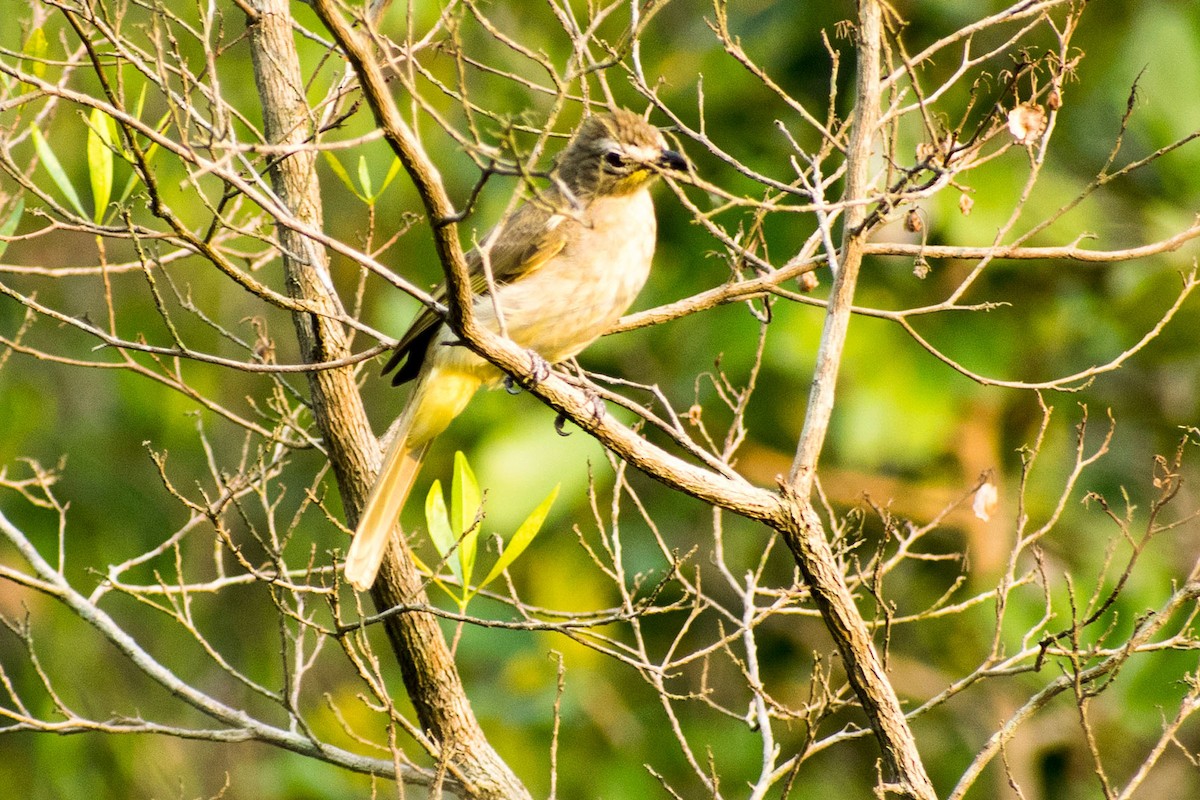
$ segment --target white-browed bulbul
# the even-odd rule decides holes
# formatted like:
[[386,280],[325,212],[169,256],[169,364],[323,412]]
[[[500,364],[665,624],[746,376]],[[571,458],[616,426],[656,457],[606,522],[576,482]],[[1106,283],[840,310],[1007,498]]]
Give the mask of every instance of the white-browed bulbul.
[[[587,116],[558,160],[548,191],[520,206],[495,236],[487,258],[496,295],[490,295],[480,252],[469,253],[475,319],[498,333],[497,306],[508,337],[552,364],[574,356],[612,327],[632,303],[648,276],[656,241],[656,221],[649,188],[660,170],[685,170],[687,161],[670,149],[659,130],[630,110]],[[346,578],[362,592],[371,586],[429,443],[456,417],[481,385],[496,386],[503,373],[464,346],[455,346],[457,337],[432,309],[423,309],[400,340],[383,373],[399,367],[392,383],[416,381],[357,527],[345,564]],[[439,300],[445,296],[444,287],[434,294]]]

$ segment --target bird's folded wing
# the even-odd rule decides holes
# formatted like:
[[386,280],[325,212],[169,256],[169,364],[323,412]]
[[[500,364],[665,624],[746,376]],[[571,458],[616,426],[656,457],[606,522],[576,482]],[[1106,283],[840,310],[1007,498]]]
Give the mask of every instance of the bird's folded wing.
[[[525,202],[502,228],[489,252],[488,263],[494,285],[498,286],[510,283],[533,273],[560,252],[566,244],[573,222],[541,202]],[[388,373],[410,354],[423,358],[431,329],[442,321],[440,315],[427,306],[419,313],[399,340],[383,372]],[[487,281],[480,252],[474,249],[467,255],[472,295],[487,294]],[[415,375],[420,365],[407,365],[397,379],[407,380]],[[446,287],[443,283],[432,292],[432,298],[441,304],[446,298]]]

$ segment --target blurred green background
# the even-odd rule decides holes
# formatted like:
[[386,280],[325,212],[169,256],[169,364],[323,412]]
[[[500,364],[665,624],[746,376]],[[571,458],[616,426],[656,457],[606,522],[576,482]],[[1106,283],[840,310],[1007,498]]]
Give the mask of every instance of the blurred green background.
[[[969,585],[983,592],[1001,571],[1016,525],[1020,448],[1035,439],[1042,416],[1034,392],[980,386],[939,363],[893,323],[860,317],[853,321],[821,481],[839,514],[863,508],[863,495],[920,525],[972,486],[982,470],[994,469],[1002,492],[998,518],[987,526],[958,514],[933,537],[935,550],[970,553]],[[22,459],[65,466],[54,492],[68,510],[68,574],[87,592],[106,567],[150,548],[185,519],[178,503],[165,492],[149,453],[166,453],[169,476],[184,491],[213,486],[199,434],[203,430],[222,469],[233,469],[245,444],[244,433],[183,395],[124,370],[88,370],[12,354],[0,369],[0,469],[27,476]],[[666,797],[647,764],[683,791],[700,791],[672,740],[654,692],[628,667],[555,635],[468,628],[458,646],[460,668],[484,729],[537,797],[547,796],[557,657],[566,664],[557,792],[561,798]],[[1047,380],[1105,362],[1138,340],[1173,301],[1197,249],[1127,263],[997,262],[964,299],[1006,304],[989,312],[933,315],[917,322],[919,333],[972,371],[1003,380]],[[1153,496],[1153,456],[1173,453],[1183,426],[1200,425],[1200,306],[1193,297],[1153,345],[1078,393],[1043,395],[1056,410],[1026,500],[1035,526],[1051,512],[1071,465],[1076,423],[1088,407],[1090,448],[1099,443],[1110,409],[1117,426],[1110,453],[1088,472],[1043,548],[1049,574],[1072,574],[1080,597],[1091,594],[1116,529],[1082,492],[1128,497],[1140,525]],[[1075,196],[1103,168],[1136,80],[1138,92],[1118,166],[1195,132],[1200,104],[1200,8],[1194,2],[1090,3],[1074,40],[1081,61],[1068,82],[1044,173],[1015,230],[1025,231]],[[415,498],[464,450],[489,494],[488,527],[507,532],[558,482],[563,488],[544,533],[512,571],[528,603],[582,612],[619,601],[571,531],[595,540],[587,487],[593,474],[607,514],[613,475],[602,449],[583,433],[556,436],[553,413],[529,395],[481,394],[431,451]],[[0,789],[27,798],[368,797],[370,780],[257,744],[218,745],[163,737],[10,733],[0,737]],[[706,24],[711,6],[679,0],[658,13],[642,38],[641,57],[664,102],[695,128],[701,76],[707,129],[716,144],[754,169],[786,178],[789,144],[774,126],[781,119],[806,148],[819,144],[816,135],[722,50]],[[742,304],[601,340],[580,359],[588,369],[660,386],[679,412],[700,403],[714,432],[728,421],[705,374],[719,367],[741,385],[753,361],[759,324]],[[123,715],[206,724],[140,676],[91,630],[45,598],[0,579],[0,614],[30,624],[40,660],[70,704],[97,719]],[[1065,244],[1086,233],[1088,248],[1119,249],[1150,243],[1191,226],[1200,204],[1200,150],[1190,145],[1109,184],[1029,244]],[[761,68],[819,118],[824,118],[830,67],[821,32],[841,51],[838,112],[849,110],[853,52],[835,27],[853,14],[852,4],[748,0],[729,7],[729,26]],[[762,486],[786,471],[801,427],[822,316],[815,307],[776,302],[738,469]],[[1102,749],[1125,780],[1182,697],[1195,655],[1162,654],[1132,662],[1096,706]],[[944,793],[999,723],[1050,677],[1014,677],[952,701],[914,724],[935,784]],[[922,701],[974,666],[989,647],[994,610],[984,608],[895,632],[892,673],[906,700]],[[1010,213],[1028,171],[1028,155],[1017,147],[963,178],[975,205],[969,217],[959,213],[959,191],[945,190],[919,206],[928,244],[986,245]],[[196,603],[197,622],[232,663],[269,687],[281,681],[279,624],[266,587],[250,586]],[[658,267],[637,308],[669,302],[723,283],[731,273],[720,247],[666,189],[660,189]],[[1099,797],[1067,697],[1041,715],[1022,740],[1031,797]],[[726,796],[740,797],[760,764],[759,740],[746,724],[695,703],[682,706],[682,723],[697,754],[711,753]],[[815,654],[830,650],[820,625],[810,617],[784,617],[759,630],[764,679],[778,698],[802,703]],[[940,302],[973,265],[939,260],[921,281],[908,258],[874,258],[865,263],[857,304],[893,310]],[[1119,630],[1163,601],[1200,552],[1195,523],[1155,540],[1108,619]],[[390,184],[371,213],[322,163],[327,231],[346,242],[381,241],[419,204],[403,175]],[[250,316],[262,316],[282,364],[298,360],[290,322],[194,263],[173,273],[197,304],[251,340]],[[260,701],[216,676],[194,642],[133,601],[111,598],[112,609],[157,657],[230,703]],[[863,739],[812,756],[790,797],[868,797],[875,782],[875,744]],[[711,509],[630,474],[670,546],[684,553],[709,535]],[[996,3],[898,2],[909,53],[1003,6]],[[69,315],[106,319],[100,277],[49,281],[0,269],[0,280]],[[482,7],[503,30],[561,63],[570,44],[546,7],[497,1]],[[259,113],[239,11],[228,3],[219,69],[227,100],[253,119]],[[180,367],[192,387],[249,417],[271,386],[268,379],[189,362]],[[97,263],[94,237],[63,231],[8,246],[2,264],[59,267]],[[945,591],[961,568],[951,562],[911,565],[890,579],[897,614],[920,610]],[[319,693],[348,710],[358,689],[331,646],[311,676],[313,725],[345,746]],[[124,335],[167,341],[140,273],[112,277]],[[418,224],[379,258],[421,287],[440,280],[427,226]],[[374,277],[367,281],[363,320],[392,336],[401,332],[418,305]],[[77,186],[87,186],[84,119],[63,105],[47,136]],[[421,130],[455,199],[467,197],[479,172],[432,123]],[[0,630],[0,666],[39,714],[53,713],[15,636]],[[661,574],[666,564],[642,520],[626,506],[623,534],[629,573]],[[0,508],[48,554],[57,539],[55,515],[5,491]],[[815,228],[808,215],[776,215],[765,226],[766,255],[781,266]],[[88,336],[41,320],[24,341],[68,358],[102,360]],[[284,471],[279,521],[295,513],[324,459],[309,449],[297,452]],[[763,528],[730,517],[724,521],[727,558],[742,570],[754,566],[768,539]],[[475,90],[493,109],[544,112],[550,103],[507,80],[479,78]],[[1200,790],[1200,777],[1174,752],[1155,773],[1147,793],[1175,797]],[[762,190],[685,138],[682,144],[706,181],[756,196]],[[167,201],[190,224],[206,219],[176,163],[159,160]],[[366,365],[362,390],[379,432],[400,408],[403,398]],[[310,511],[290,546],[323,554],[346,543],[334,525]],[[492,179],[464,230],[483,234],[517,186],[511,179]],[[390,152],[378,141],[336,154],[353,176],[360,152],[376,182],[389,170]],[[29,12],[22,6],[0,23],[5,62],[27,45]],[[1011,610],[1012,647],[1043,612],[1041,592],[1030,589]],[[463,24],[462,42],[525,74],[530,64],[497,49],[477,25]],[[229,357],[246,357],[213,331],[192,323],[189,345]],[[672,641],[681,613],[656,618],[645,630],[656,647]],[[1016,50],[989,63],[981,97],[994,97]],[[25,311],[8,297],[0,299],[0,336],[13,337]],[[357,291],[358,268],[334,256],[333,273],[346,299]],[[70,29],[53,14],[45,27],[50,58],[60,57]],[[646,107],[618,67],[608,73],[620,103]],[[995,765],[971,797],[1004,796],[1005,778]],[[791,559],[775,551],[767,572],[776,585],[791,585]],[[708,680],[735,705],[742,676],[717,672]],[[960,86],[940,102],[950,120],[963,111],[969,86]],[[1021,42],[1035,57],[1054,44],[1043,28]],[[629,15],[619,8],[599,30],[615,41]],[[372,127],[361,111],[337,135],[348,139]],[[800,744],[802,724],[777,732],[786,753]],[[428,66],[449,80],[454,60],[435,53]],[[920,241],[895,222],[876,238]],[[300,39],[310,68],[324,53],[318,41]],[[426,28],[440,9],[418,3],[416,28]],[[878,539],[880,521],[865,510],[862,537]],[[508,616],[507,609],[478,600],[472,614]],[[956,68],[950,58],[926,66],[931,80]],[[1200,739],[1193,725],[1179,739],[1194,755]],[[1196,508],[1195,490],[1187,483],[1177,508]],[[111,244],[109,260],[132,258],[128,244]],[[274,262],[255,276],[280,289]],[[336,489],[328,479],[318,489],[337,512]],[[900,152],[911,153],[920,131],[909,126]],[[420,503],[410,503],[409,528],[422,526]],[[309,10],[296,4],[300,23],[319,29]],[[396,4],[387,24],[403,26],[404,4]],[[21,164],[33,154],[28,139],[12,156]],[[18,554],[3,544],[2,563],[20,565]],[[77,89],[95,92],[95,81],[80,72]],[[262,525],[269,513],[249,507],[248,520]],[[46,224],[29,213],[20,233]],[[166,4],[190,19],[191,5]],[[19,111],[0,108],[0,126]]]

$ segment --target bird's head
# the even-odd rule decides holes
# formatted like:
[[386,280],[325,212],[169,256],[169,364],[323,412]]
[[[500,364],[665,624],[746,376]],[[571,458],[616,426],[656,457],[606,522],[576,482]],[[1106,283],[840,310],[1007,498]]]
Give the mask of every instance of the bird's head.
[[624,109],[617,109],[609,113],[588,116],[583,122],[558,161],[557,174],[570,192],[580,199],[631,194],[647,185],[663,170],[686,170],[687,162],[680,154],[670,149],[662,133],[639,115]]

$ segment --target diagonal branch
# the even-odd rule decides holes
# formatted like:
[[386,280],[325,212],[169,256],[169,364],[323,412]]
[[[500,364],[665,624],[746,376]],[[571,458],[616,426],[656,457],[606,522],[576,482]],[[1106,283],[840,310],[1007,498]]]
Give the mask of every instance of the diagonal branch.
[[[791,521],[778,529],[791,550],[843,658],[847,674],[881,746],[884,763],[894,782],[885,789],[910,798],[935,798],[912,733],[866,625],[858,610],[811,499],[816,467],[833,410],[835,388],[852,308],[854,291],[864,252],[870,161],[877,134],[880,100],[880,55],[882,39],[882,3],[875,0],[860,0],[857,34],[857,94],[849,144],[840,265],[836,267],[806,418],[788,482],[783,486]],[[832,265],[837,253],[828,252]]]
[[536,382],[528,353],[514,343],[479,326],[470,315],[470,291],[465,259],[454,222],[457,216],[438,171],[403,120],[387,88],[382,71],[370,53],[369,46],[334,9],[331,0],[314,0],[313,6],[357,72],[366,101],[390,145],[407,170],[433,224],[437,252],[447,278],[449,301],[448,322],[467,346],[527,386],[530,392],[570,419],[624,459],[665,485],[749,518],[764,521],[780,519],[778,497],[739,478],[698,467],[646,441],[610,415],[597,412],[595,400],[583,390],[555,374]]
[[[225,727],[217,729],[184,728],[160,725],[140,719],[127,729],[141,733],[163,731],[175,736],[213,741],[258,741],[365,773],[390,774],[395,768],[392,763],[362,756],[333,745],[316,741],[300,732],[267,724],[237,707],[226,704],[188,683],[157,659],[117,621],[72,587],[61,572],[43,558],[24,533],[0,511],[0,534],[15,547],[32,567],[34,576],[6,568],[1,571],[4,578],[44,593],[62,603],[101,634],[143,673],[176,697]],[[23,724],[30,729],[69,733],[97,729],[97,725],[72,716],[65,723],[24,720]],[[405,781],[426,785],[432,782],[431,776],[424,771],[405,768]]]
[[[440,746],[450,773],[465,785],[466,797],[493,800],[529,797],[528,792],[487,741],[473,713],[454,662],[434,616],[412,612],[390,617],[384,623],[421,725]],[[274,190],[295,216],[320,229],[322,210],[315,166],[316,150],[307,146],[313,130],[286,0],[258,0],[256,13],[249,17],[251,49],[257,86],[262,101],[265,131],[271,145],[295,145],[291,154],[272,163],[270,175]],[[380,448],[372,433],[351,368],[342,368],[308,373],[313,415],[325,439],[351,525],[365,500],[380,459]],[[289,293],[331,313],[296,313],[293,318],[304,359],[324,363],[349,354],[345,329],[332,318],[341,306],[331,284],[326,253],[316,242],[281,224],[278,231]],[[372,594],[379,609],[406,603],[427,603],[420,578],[405,539],[397,535]]]

